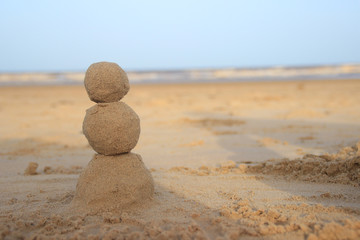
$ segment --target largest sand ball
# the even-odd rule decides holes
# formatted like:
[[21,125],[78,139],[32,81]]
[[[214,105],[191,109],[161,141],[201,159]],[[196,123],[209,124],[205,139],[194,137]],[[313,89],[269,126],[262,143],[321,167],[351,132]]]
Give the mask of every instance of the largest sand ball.
[[125,209],[131,206],[139,204],[143,205],[152,199],[154,191],[154,183],[151,175],[144,165],[140,155],[131,153],[114,156],[105,156],[96,154],[82,173],[79,178],[73,203],[77,208],[85,208],[90,211],[96,212],[100,211],[117,210]]
[[86,111],[86,115],[83,122],[83,132],[92,148],[100,154],[107,155],[115,155],[130,152],[136,145],[138,141],[140,133],[140,120],[137,114],[126,104],[122,102],[114,102],[112,103],[100,103],[90,108]]

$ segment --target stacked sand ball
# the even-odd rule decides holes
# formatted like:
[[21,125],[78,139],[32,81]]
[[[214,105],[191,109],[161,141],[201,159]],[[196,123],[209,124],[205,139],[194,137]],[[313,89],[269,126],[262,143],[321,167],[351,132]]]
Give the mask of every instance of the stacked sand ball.
[[154,184],[150,173],[145,166],[140,155],[130,152],[136,145],[138,141],[140,133],[140,120],[137,114],[128,105],[123,102],[119,102],[128,92],[130,88],[128,79],[126,74],[116,63],[104,62],[91,64],[86,73],[84,82],[89,98],[97,104],[87,110],[83,123],[83,132],[92,148],[97,152],[80,176],[77,184],[75,197],[73,202],[79,207],[84,206],[96,211],[118,209],[123,209],[135,204],[142,203],[151,199],[154,192]]

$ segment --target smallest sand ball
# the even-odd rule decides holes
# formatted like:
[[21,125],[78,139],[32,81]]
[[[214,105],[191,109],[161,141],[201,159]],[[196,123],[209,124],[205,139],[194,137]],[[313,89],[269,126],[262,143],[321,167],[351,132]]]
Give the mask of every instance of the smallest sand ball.
[[106,211],[127,209],[132,206],[144,205],[152,199],[154,191],[154,183],[151,174],[145,166],[140,155],[132,153],[113,156],[106,156],[95,154],[87,167],[82,173],[79,178],[74,199],[72,204],[78,209],[85,209],[90,212]]
[[130,88],[128,78],[124,70],[120,66],[115,63],[107,62],[99,62],[91,65],[87,70],[85,75],[84,84],[89,97],[93,101],[99,103],[117,102],[121,99],[126,95]]

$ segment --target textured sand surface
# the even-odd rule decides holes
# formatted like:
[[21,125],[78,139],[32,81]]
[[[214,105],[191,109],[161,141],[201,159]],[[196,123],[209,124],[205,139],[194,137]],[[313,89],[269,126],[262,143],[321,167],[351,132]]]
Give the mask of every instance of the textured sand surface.
[[360,133],[360,80],[340,81],[208,84],[134,85],[125,100],[140,117],[142,124],[142,133],[134,152],[139,153],[154,178],[155,192],[153,201],[140,207],[119,212],[105,212],[93,215],[71,209],[70,204],[73,199],[80,172],[88,163],[94,154],[81,130],[85,110],[92,106],[82,86],[42,87],[0,87],[0,237],[7,239],[21,238],[38,239],[61,238],[84,239],[239,239],[360,239],[359,141]]

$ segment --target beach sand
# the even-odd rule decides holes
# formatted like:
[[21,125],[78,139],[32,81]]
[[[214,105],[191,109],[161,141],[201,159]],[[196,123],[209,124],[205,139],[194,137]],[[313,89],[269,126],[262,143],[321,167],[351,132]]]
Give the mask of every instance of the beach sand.
[[123,99],[141,118],[141,132],[139,141],[133,152],[141,155],[145,164],[150,170],[155,182],[155,195],[151,202],[118,212],[88,213],[71,208],[78,176],[95,154],[82,133],[82,123],[86,110],[94,104],[88,99],[84,86],[56,86],[0,87],[0,239],[209,239],[360,239],[360,127],[360,80],[319,81],[235,83],[171,84],[132,85],[129,94]]

